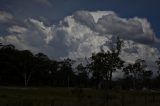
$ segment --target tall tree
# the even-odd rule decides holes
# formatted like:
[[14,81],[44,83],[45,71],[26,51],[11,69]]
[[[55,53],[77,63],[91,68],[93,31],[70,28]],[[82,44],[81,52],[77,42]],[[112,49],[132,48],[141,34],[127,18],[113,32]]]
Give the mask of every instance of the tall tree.
[[0,69],[1,67],[0,72],[0,74],[1,80],[3,84],[8,85],[12,83],[13,84],[15,84],[16,80],[18,77],[15,77],[16,73],[15,70],[17,69],[16,60],[15,62],[18,52],[19,51],[15,49],[14,45],[9,44],[7,45],[3,45],[2,43],[0,50]]
[[19,70],[19,74],[21,74],[24,81],[24,85],[27,86],[28,86],[29,80],[30,80],[32,75],[34,71],[31,69],[34,67],[34,63],[35,64],[33,59],[34,59],[33,55],[34,56],[29,50],[22,50],[24,51],[20,51],[19,56],[17,58],[18,61],[17,62],[19,66],[18,65]]
[[93,78],[94,76],[97,80],[99,87],[102,85],[103,80],[106,80],[106,86],[111,89],[112,87],[112,77],[113,71],[114,73],[117,69],[121,69],[123,66],[124,61],[121,60],[119,56],[123,42],[118,37],[117,39],[116,46],[111,49],[111,51],[104,52],[104,50],[101,51],[101,52],[94,54],[92,54],[91,60],[92,60],[89,66],[90,66],[90,68],[93,72]]

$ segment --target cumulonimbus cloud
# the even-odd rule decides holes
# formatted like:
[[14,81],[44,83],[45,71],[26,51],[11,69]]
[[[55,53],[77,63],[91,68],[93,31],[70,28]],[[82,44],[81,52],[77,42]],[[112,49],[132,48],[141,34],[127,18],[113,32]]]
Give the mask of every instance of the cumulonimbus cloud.
[[79,11],[74,14],[74,17],[77,21],[78,22],[87,26],[93,30],[94,31],[100,33],[100,35],[109,34],[111,34],[115,36],[118,36],[124,39],[128,40],[132,40],[137,41],[143,43],[149,43],[154,42],[152,43],[159,42],[159,41],[156,37],[154,32],[151,27],[150,23],[144,18],[137,18],[139,17],[130,18],[128,19],[119,17],[117,14],[112,11],[108,11],[106,12],[102,11],[94,12],[83,11]]
[[55,59],[59,59],[67,57],[74,59],[87,57],[91,56],[91,54],[95,52],[99,52],[101,47],[106,50],[106,51],[110,49],[111,44],[114,39],[118,36],[123,39],[125,43],[123,47],[123,52],[122,50],[121,56],[125,61],[130,62],[134,62],[137,58],[146,59],[149,64],[150,62],[150,67],[154,67],[154,62],[160,55],[159,51],[156,47],[149,45],[159,43],[159,39],[157,39],[154,32],[151,27],[150,23],[146,19],[137,17],[128,19],[119,17],[117,14],[112,11],[98,11],[94,12],[84,11],[79,11],[71,15],[66,17],[57,25],[46,26],[43,22],[35,19],[29,19],[25,20],[25,26],[13,25],[8,29],[9,35],[3,36],[0,37],[0,41],[3,43],[9,43],[14,44],[17,48],[22,49],[28,49],[34,52],[42,52],[46,54],[51,58]]

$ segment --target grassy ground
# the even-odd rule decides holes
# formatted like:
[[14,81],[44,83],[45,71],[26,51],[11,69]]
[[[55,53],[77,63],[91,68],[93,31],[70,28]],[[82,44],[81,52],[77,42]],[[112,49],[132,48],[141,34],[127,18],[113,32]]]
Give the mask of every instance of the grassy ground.
[[160,106],[160,94],[159,92],[139,91],[120,91],[116,90],[107,92],[102,90],[90,89],[83,89],[73,88],[69,89],[65,88],[0,88],[0,106],[118,106]]

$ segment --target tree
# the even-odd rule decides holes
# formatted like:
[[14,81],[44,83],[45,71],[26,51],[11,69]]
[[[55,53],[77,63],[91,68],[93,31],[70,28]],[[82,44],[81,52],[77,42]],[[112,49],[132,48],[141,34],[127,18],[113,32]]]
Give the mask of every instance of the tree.
[[1,44],[0,51],[0,69],[1,67],[0,72],[1,85],[2,84],[7,85],[12,84],[16,84],[14,83],[18,81],[18,77],[14,76],[16,75],[17,66],[16,62],[16,58],[18,53],[18,51],[19,50],[15,49],[14,45],[8,44],[9,45],[5,45]]
[[51,77],[53,73],[52,74],[52,69],[53,61],[50,60],[47,55],[46,55],[42,53],[38,53],[34,55],[34,62],[32,68],[31,67],[32,73],[32,77],[31,79],[33,84],[35,85],[39,85],[39,86],[43,85],[47,85],[51,84]]
[[155,61],[158,67],[158,71],[157,72],[159,77],[160,75],[160,58],[157,58],[159,59]]
[[143,86],[146,87],[150,88],[151,86],[150,87],[151,78],[153,74],[154,73],[150,70],[145,70],[142,75],[143,79]]
[[133,89],[136,89],[137,87],[137,83],[136,85],[138,79],[139,81],[140,79],[143,80],[145,80],[145,78],[149,78],[152,74],[151,75],[152,72],[148,70],[146,70],[147,64],[146,66],[145,60],[139,59],[137,59],[134,64],[129,64],[125,67],[123,69],[123,73],[124,71],[126,75],[131,75],[133,78]]
[[50,60],[50,62],[48,64],[48,78],[47,82],[48,82],[50,86],[57,86],[57,78],[55,77],[60,77],[56,75],[58,75],[57,72],[59,67],[57,66],[59,66],[59,62],[55,60]]
[[0,47],[4,46],[3,45],[0,41]]
[[74,80],[74,76],[75,76],[72,68],[73,60],[72,60],[68,58],[66,59],[62,60],[64,61],[59,62],[59,67],[57,72],[60,74],[58,76],[60,77],[57,79],[62,78],[59,80],[63,81],[60,83],[62,83],[64,87],[66,84],[68,88],[72,85],[70,84],[74,84],[72,83]]
[[93,72],[93,79],[94,77],[97,81],[100,88],[102,85],[103,80],[107,81],[106,82],[106,85],[104,85],[111,89],[112,87],[112,77],[113,71],[114,73],[117,69],[121,69],[123,66],[124,61],[121,60],[119,56],[123,42],[118,37],[117,39],[116,46],[111,49],[111,51],[104,52],[104,50],[101,51],[101,52],[94,54],[92,54],[91,60],[92,60],[90,64],[89,63],[89,67]]
[[155,62],[158,67],[157,75],[154,81],[155,88],[158,88],[159,90],[160,86],[159,84],[160,80],[160,56]]
[[23,78],[25,87],[29,85],[28,84],[34,71],[33,71],[32,67],[33,68],[35,63],[34,60],[34,56],[33,58],[34,55],[28,50],[22,50],[24,51],[20,51],[20,53],[18,57],[17,56],[18,61],[17,62],[19,66],[17,67],[21,69],[19,69],[19,74],[21,74]]
[[83,87],[81,86],[86,87],[87,86],[88,78],[88,72],[86,71],[86,67],[82,65],[84,64],[80,63],[76,68],[78,72],[78,76],[77,74],[79,86],[80,86]]
[[[24,81],[24,86],[27,87],[31,79],[33,84],[34,82],[35,80],[38,85],[38,80],[43,79],[41,83],[43,83],[44,79],[44,77],[48,74],[47,71],[48,71],[47,68],[48,70],[49,61],[48,57],[44,54],[43,53],[39,53],[34,55],[28,50],[21,50],[23,51],[19,51],[19,53],[17,57],[16,58],[17,62],[16,60],[17,66],[18,74],[20,77],[21,75]],[[42,78],[39,78],[40,77]]]

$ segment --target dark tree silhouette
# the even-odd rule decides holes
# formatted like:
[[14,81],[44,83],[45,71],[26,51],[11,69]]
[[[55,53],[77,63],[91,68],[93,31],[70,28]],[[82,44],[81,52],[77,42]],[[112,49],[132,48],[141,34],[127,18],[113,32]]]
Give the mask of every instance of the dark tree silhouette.
[[[34,54],[28,50],[19,50],[14,47],[15,46],[10,44],[4,45],[0,42],[0,85],[7,86],[43,86],[66,87],[92,87],[103,88],[101,87],[112,88],[113,84],[121,85],[125,88],[130,88],[131,85],[135,89],[139,87],[136,85],[142,85],[149,88],[150,87],[160,88],[160,86],[158,87],[160,79],[160,57],[156,62],[159,68],[158,75],[155,79],[152,79],[152,71],[148,70],[145,61],[140,59],[136,60],[134,64],[129,64],[123,68],[125,75],[124,79],[117,81],[112,81],[112,74],[118,69],[122,68],[124,63],[119,56],[121,51],[123,42],[118,37],[116,44],[113,44],[113,48],[109,51],[105,51],[101,48],[101,52],[92,54],[91,58],[85,58],[86,60],[88,59],[87,63],[81,63],[76,67],[77,71],[73,69],[73,65],[74,61],[68,58],[60,61],[54,60],[50,60],[46,54],[40,53]],[[152,87],[150,84],[151,81]]]
[[18,62],[17,62],[19,66],[17,67],[20,69],[17,69],[22,76],[24,81],[24,85],[27,86],[28,86],[28,84],[30,80],[32,75],[35,70],[33,69],[35,64],[34,61],[34,56],[31,52],[27,50],[22,50],[24,51],[20,51],[20,53],[17,59],[18,59]]
[[145,61],[141,59],[137,59],[134,64],[128,64],[128,66],[124,67],[123,71],[124,71],[126,75],[132,75],[133,77],[133,89],[136,89],[137,87],[137,81],[140,80],[145,80],[146,78],[150,78],[152,74],[152,72],[148,70],[146,70],[146,66],[147,68]]
[[68,58],[66,59],[62,60],[64,61],[59,62],[58,75],[59,73],[58,77],[59,76],[58,80],[60,78],[61,82],[62,80],[63,87],[64,85],[68,87],[68,88],[72,85],[73,85],[75,75],[73,71],[72,65],[74,61]]
[[156,89],[157,88],[160,89],[160,84],[159,86],[160,78],[160,56],[155,62],[158,68],[157,75],[154,81],[154,85]]
[[81,62],[76,68],[78,72],[78,77],[77,75],[78,79],[78,82],[80,87],[84,87],[84,88],[88,86],[87,84],[89,79],[88,76],[87,67],[83,66],[83,65]]
[[1,43],[0,54],[0,69],[1,67],[0,72],[0,76],[1,84],[8,85],[12,83],[13,84],[15,84],[15,80],[19,80],[17,79],[19,78],[15,77],[16,73],[16,69],[17,69],[16,65],[16,61],[15,61],[18,51],[19,50],[16,50],[14,46],[10,44],[8,45],[2,45]]
[[159,77],[160,75],[160,58],[159,58],[155,61],[158,67],[158,71],[157,72]]
[[149,88],[151,88],[151,78],[153,74],[154,73],[150,70],[145,70],[142,75],[143,81],[143,86]]
[[96,79],[97,83],[98,83],[98,87],[101,87],[102,85],[103,80],[106,80],[106,85],[104,85],[109,87],[106,87],[112,89],[112,75],[114,71],[115,73],[116,69],[121,69],[123,66],[124,61],[123,61],[119,58],[120,50],[121,52],[121,48],[123,41],[118,38],[117,37],[116,47],[112,48],[112,50],[110,51],[105,52],[102,50],[101,52],[94,54],[93,53],[91,59],[92,61],[89,66],[90,68],[93,72],[93,78]]

